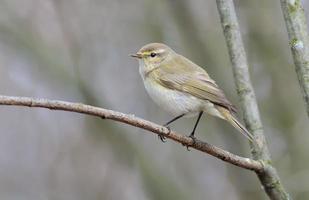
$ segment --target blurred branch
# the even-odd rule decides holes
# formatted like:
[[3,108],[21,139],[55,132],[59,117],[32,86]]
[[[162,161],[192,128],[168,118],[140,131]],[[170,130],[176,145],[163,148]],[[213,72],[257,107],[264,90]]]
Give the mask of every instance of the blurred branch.
[[307,108],[307,113],[309,117],[309,38],[308,31],[305,14],[301,4],[300,0],[289,1],[287,0],[281,0],[281,5],[284,17],[289,38],[295,66],[300,85]]
[[235,82],[240,99],[240,103],[242,107],[245,123],[250,132],[254,135],[256,143],[251,143],[253,157],[257,160],[262,160],[269,165],[270,170],[267,170],[262,173],[257,173],[258,176],[266,192],[270,199],[289,199],[288,195],[285,191],[281,183],[275,168],[271,166],[271,161],[270,154],[268,150],[259,113],[254,91],[250,79],[248,68],[248,64],[246,56],[235,11],[233,1],[231,0],[217,0],[217,7],[220,15],[221,23],[226,41],[232,65]]
[[179,134],[173,131],[169,131],[167,128],[134,116],[114,111],[92,106],[79,103],[74,103],[62,101],[42,99],[37,99],[25,97],[18,97],[4,96],[0,95],[0,105],[12,105],[19,106],[36,107],[47,108],[53,110],[61,110],[65,111],[81,113],[93,116],[95,116],[120,122],[144,129],[163,136],[173,140],[185,146],[190,147],[218,158],[224,161],[242,168],[252,170],[258,173],[261,173],[267,169],[263,163],[247,158],[238,156],[212,145],[202,141],[198,140],[194,140],[187,136]]
[[191,1],[181,0],[168,0],[167,2],[166,0],[171,15],[172,15],[175,20],[175,22],[179,29],[179,32],[182,38],[184,44],[188,52],[194,52],[191,56],[197,61],[203,63],[203,61],[207,60],[207,63],[214,63],[213,58],[213,57],[209,55],[207,47],[212,45],[204,45],[202,41],[203,41],[199,34],[198,25],[194,19],[194,15],[192,13],[189,8],[189,2]]

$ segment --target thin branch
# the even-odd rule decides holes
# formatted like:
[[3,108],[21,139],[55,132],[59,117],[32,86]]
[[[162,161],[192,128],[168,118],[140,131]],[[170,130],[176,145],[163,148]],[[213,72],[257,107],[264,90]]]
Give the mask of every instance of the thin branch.
[[[233,0],[217,0],[217,6],[219,13],[221,22],[229,53],[231,62],[236,86],[243,112],[244,119],[247,129],[254,135],[256,143],[251,143],[253,159],[262,160],[267,163],[271,163],[270,154],[268,150],[259,113],[255,95],[250,79],[248,68],[248,64],[244,48],[234,6]],[[257,174],[266,192],[270,199],[289,199],[288,195],[285,191],[281,183],[275,168],[269,164],[269,170]]]
[[160,134],[185,146],[193,148],[200,151],[211,155],[224,161],[237,166],[243,168],[255,171],[259,173],[264,172],[264,167],[263,163],[247,158],[238,156],[231,153],[208,143],[201,141],[197,139],[194,141],[189,137],[177,133],[173,131],[169,131],[167,128],[146,120],[136,117],[132,115],[92,106],[79,103],[74,103],[62,101],[43,99],[37,99],[25,97],[20,97],[4,96],[0,95],[0,105],[8,105],[19,106],[36,107],[47,108],[53,110],[60,110],[79,113],[100,117],[104,119],[108,119],[116,121],[137,127],[147,130],[159,135]]
[[303,96],[306,104],[308,117],[309,115],[309,40],[308,29],[305,15],[300,0],[281,0],[281,5],[290,42],[290,46],[292,53],[294,61],[296,71],[299,81],[300,86],[302,90]]

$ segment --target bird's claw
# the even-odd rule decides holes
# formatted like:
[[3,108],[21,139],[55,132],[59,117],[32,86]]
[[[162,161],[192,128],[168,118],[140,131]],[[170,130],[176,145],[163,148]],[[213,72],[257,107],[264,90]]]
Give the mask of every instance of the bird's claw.
[[194,134],[191,134],[187,137],[190,137],[194,142],[195,144],[196,136],[195,138]]
[[[159,139],[164,143],[166,142],[166,137],[162,134],[158,134]],[[168,129],[168,134],[169,134],[171,130],[169,126],[163,126]]]
[[168,129],[168,135],[171,131],[171,128],[168,126],[163,126]]
[[164,135],[160,134],[159,133],[158,137],[164,144],[166,141],[166,137]]
[[192,145],[187,145],[183,144],[185,147],[186,145],[187,150],[190,151],[189,147],[193,146],[194,145],[196,141],[196,136],[195,138],[194,134],[191,133],[188,137],[190,137],[193,141]]

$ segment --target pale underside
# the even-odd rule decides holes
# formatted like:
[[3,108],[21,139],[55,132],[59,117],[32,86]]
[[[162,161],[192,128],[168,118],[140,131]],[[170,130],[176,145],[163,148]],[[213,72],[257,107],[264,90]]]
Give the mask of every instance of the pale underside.
[[147,92],[154,102],[160,106],[160,107],[174,116],[178,116],[183,114],[187,117],[192,117],[197,115],[200,111],[204,111],[210,114],[218,117],[223,118],[223,117],[214,106],[214,104],[207,100],[202,100],[188,94],[174,90],[169,89],[155,83],[151,79],[146,79],[144,83]]

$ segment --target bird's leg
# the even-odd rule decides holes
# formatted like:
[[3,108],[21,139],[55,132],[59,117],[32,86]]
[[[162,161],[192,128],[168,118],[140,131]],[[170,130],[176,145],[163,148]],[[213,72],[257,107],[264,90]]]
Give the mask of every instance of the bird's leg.
[[194,126],[193,130],[189,136],[190,137],[193,139],[195,138],[194,134],[198,124],[203,113],[203,111],[200,111],[199,115],[198,116],[197,120]]
[[[200,111],[199,115],[198,116],[197,120],[194,126],[193,130],[189,136],[193,141],[193,145],[195,143],[195,139],[196,139],[194,135],[196,129],[201,117],[203,113],[203,111]],[[188,145],[184,145],[186,146],[188,151],[190,151],[189,146]]]
[[180,118],[184,116],[186,114],[182,114],[178,116],[169,121],[162,126],[166,127],[173,122]]
[[[168,125],[180,118],[184,116],[186,114],[182,114],[178,116],[169,121],[162,126],[166,127],[169,131],[170,133],[170,127]],[[161,141],[164,142],[166,141],[164,136],[161,134],[158,135],[158,136]]]

